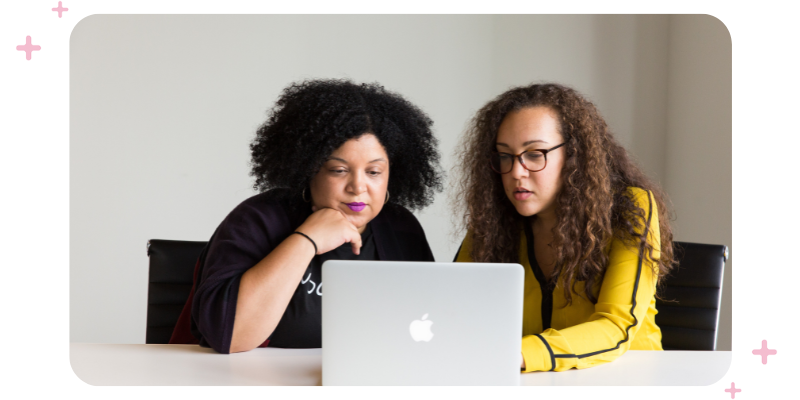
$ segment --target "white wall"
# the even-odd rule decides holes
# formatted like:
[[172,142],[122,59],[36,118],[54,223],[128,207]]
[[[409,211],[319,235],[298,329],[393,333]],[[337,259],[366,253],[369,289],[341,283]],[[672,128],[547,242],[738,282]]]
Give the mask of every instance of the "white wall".
[[[676,212],[675,237],[681,241],[723,244],[732,247],[732,99],[731,38],[723,23],[710,16],[683,15],[670,17],[670,32],[667,131],[665,151],[665,172],[664,187],[671,197]],[[718,349],[727,350],[731,349],[731,292],[732,251],[724,275]]]
[[[660,16],[138,16],[92,16],[79,23],[71,37],[71,108],[70,341],[78,342],[143,343],[146,312],[147,266],[145,243],[149,238],[207,240],[215,227],[236,204],[255,193],[248,173],[249,141],[284,85],[303,78],[348,77],[356,81],[376,81],[400,93],[426,111],[434,121],[446,171],[451,169],[453,151],[467,121],[482,104],[509,87],[537,81],[554,81],[571,85],[594,100],[619,138],[676,200],[695,191],[697,184],[682,174],[672,174],[670,154],[680,154],[685,144],[671,118],[682,119],[684,112],[702,113],[708,102],[704,99],[686,112],[675,107],[697,100],[679,76],[706,73],[691,63],[704,52],[678,57],[689,44],[710,38],[712,47],[720,30],[714,19]],[[428,209],[417,213],[438,261],[450,261],[459,243],[452,233],[445,192]],[[682,221],[683,212],[705,214],[707,210],[677,200],[679,239],[723,243],[721,237]],[[728,183],[728,191],[715,191],[713,200],[727,202],[728,212],[717,223],[730,233],[730,144],[725,168],[707,169],[708,176]],[[730,139],[730,93],[727,89],[728,122],[711,121],[716,128],[698,133],[711,142]],[[730,56],[705,69],[722,69],[730,89]],[[704,166],[704,153],[692,153],[691,163]],[[673,31],[687,22],[697,29]]]

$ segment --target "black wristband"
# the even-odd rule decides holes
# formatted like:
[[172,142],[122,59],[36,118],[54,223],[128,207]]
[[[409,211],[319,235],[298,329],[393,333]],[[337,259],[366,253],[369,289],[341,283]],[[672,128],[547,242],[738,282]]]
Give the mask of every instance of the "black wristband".
[[318,252],[318,249],[316,243],[307,235],[301,232],[295,231],[292,233],[301,235],[303,236],[309,240],[311,242],[315,249],[315,256]]

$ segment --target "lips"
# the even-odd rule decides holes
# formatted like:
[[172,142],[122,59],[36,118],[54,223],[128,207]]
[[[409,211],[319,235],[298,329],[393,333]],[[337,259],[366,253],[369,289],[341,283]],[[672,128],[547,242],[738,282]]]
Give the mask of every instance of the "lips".
[[517,187],[514,191],[514,198],[519,201],[525,200],[533,194],[532,192],[523,187]]
[[354,202],[350,203],[345,203],[351,210],[355,212],[359,212],[363,210],[366,206],[366,204],[365,203],[357,202]]

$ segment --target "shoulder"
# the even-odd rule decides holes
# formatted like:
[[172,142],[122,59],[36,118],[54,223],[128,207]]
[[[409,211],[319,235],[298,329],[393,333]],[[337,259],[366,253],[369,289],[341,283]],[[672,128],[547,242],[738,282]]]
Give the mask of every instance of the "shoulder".
[[638,187],[628,187],[626,190],[625,195],[629,197],[636,205],[647,213],[651,210],[655,212],[656,210],[656,203],[652,193],[648,190],[643,189]]
[[635,216],[627,216],[633,225],[633,230],[640,235],[647,231],[647,239],[653,246],[656,252],[653,258],[657,258],[660,250],[660,232],[659,211],[655,197],[651,191],[636,187],[628,187],[625,194],[630,197],[634,203],[641,211]]
[[415,233],[418,232],[422,232],[421,225],[413,213],[404,207],[396,204],[389,203],[385,205],[379,214],[375,219],[387,223],[396,231],[402,231]]
[[294,200],[291,195],[291,192],[287,189],[278,188],[280,189],[273,189],[254,195],[244,201],[239,205],[245,205],[258,207],[259,206],[263,207],[267,206],[272,207],[286,207]]
[[298,208],[299,199],[294,198],[288,189],[274,189],[257,194],[241,202],[233,211],[249,212],[269,211],[273,210],[288,211]]
[[215,259],[224,255],[233,257],[233,254],[246,254],[248,258],[248,263],[257,258],[262,258],[295,229],[301,224],[306,216],[297,204],[293,208],[290,196],[286,196],[286,191],[278,190],[272,190],[252,196],[243,201],[232,210],[219,225],[210,239],[208,257]]
[[292,198],[288,189],[273,189],[256,195],[255,195],[243,201],[230,212],[223,222],[223,225],[229,224],[240,225],[251,225],[255,224],[260,225],[266,224],[276,226],[287,225],[287,227],[296,222],[301,216],[303,209],[296,199]]

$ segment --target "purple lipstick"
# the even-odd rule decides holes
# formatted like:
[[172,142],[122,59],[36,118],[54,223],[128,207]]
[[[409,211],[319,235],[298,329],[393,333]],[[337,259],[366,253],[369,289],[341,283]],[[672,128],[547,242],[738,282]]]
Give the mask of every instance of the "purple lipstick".
[[351,210],[355,212],[359,212],[363,210],[366,206],[366,204],[365,203],[357,202],[354,202],[350,203],[345,203]]

